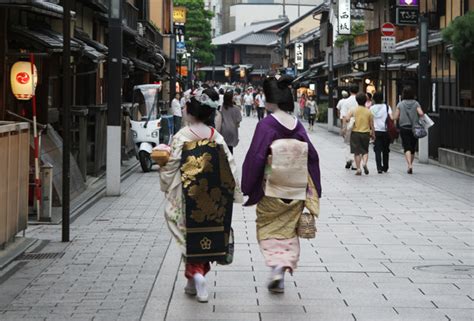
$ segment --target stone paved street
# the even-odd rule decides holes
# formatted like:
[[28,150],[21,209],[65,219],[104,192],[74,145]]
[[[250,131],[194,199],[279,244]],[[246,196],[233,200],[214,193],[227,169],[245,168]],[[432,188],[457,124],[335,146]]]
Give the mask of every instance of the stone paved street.
[[[208,304],[198,303],[183,293],[185,282],[179,251],[172,241],[163,217],[163,200],[157,172],[143,174],[139,170],[125,181],[120,198],[104,198],[73,223],[71,244],[60,244],[60,226],[40,226],[28,228],[27,236],[51,241],[40,243],[34,252],[59,253],[56,258],[36,260],[18,260],[0,272],[0,320],[171,320],[238,320],[247,321],[299,320],[343,321],[378,320],[474,320],[474,285],[473,218],[474,178],[433,165],[415,164],[414,175],[406,175],[403,155],[392,152],[389,174],[377,175],[372,149],[369,176],[355,177],[353,171],[344,169],[344,146],[340,137],[319,127],[310,134],[320,155],[323,191],[317,238],[312,240],[303,240],[300,264],[294,275],[286,278],[286,294],[272,295],[265,289],[268,272],[256,242],[255,229],[255,208],[234,207],[233,227],[236,235],[235,262],[229,266],[214,266],[208,277],[210,299]],[[256,123],[256,118],[245,118],[241,127],[241,144],[235,149],[237,162],[241,165]]]

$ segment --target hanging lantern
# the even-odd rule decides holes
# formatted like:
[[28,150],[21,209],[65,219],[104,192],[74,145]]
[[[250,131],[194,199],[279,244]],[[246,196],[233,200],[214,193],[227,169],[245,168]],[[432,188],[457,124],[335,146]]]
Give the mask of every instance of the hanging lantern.
[[246,74],[246,69],[245,67],[241,67],[240,70],[240,76],[241,78],[245,78]]
[[10,79],[13,93],[18,100],[30,100],[33,96],[37,85],[38,79],[37,69],[35,65],[33,65],[34,74],[32,74],[31,62],[19,61],[14,64],[11,69]]

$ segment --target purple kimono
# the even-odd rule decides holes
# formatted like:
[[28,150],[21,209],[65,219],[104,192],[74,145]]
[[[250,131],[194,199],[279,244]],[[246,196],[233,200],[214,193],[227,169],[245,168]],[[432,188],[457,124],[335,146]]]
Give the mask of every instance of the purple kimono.
[[317,152],[308,137],[305,129],[299,120],[295,129],[291,130],[280,124],[276,118],[270,115],[259,122],[256,128],[251,145],[248,151],[243,165],[242,176],[242,185],[241,183],[242,192],[249,197],[248,201],[243,205],[250,206],[259,202],[264,195],[263,185],[264,171],[272,142],[278,139],[295,139],[308,143],[308,170],[317,190],[319,197],[321,197],[321,188],[319,162],[319,158]]

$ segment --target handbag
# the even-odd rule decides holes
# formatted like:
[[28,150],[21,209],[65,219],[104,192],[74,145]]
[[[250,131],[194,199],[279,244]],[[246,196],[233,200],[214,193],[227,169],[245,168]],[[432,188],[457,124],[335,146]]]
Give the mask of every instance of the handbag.
[[420,138],[427,136],[427,131],[423,125],[419,120],[415,122],[414,123],[409,114],[405,108],[404,110],[406,114],[412,125],[412,132],[415,138],[419,139]]
[[300,216],[297,225],[297,233],[298,237],[303,238],[310,239],[315,238],[316,232],[317,230],[315,224],[315,216],[310,213],[306,212],[303,212]]
[[386,105],[387,115],[386,122],[386,126],[387,132],[390,138],[390,142],[393,143],[394,141],[394,140],[398,139],[399,135],[399,129],[395,126],[394,122],[390,116],[389,113],[389,109],[388,105]]
[[317,194],[316,189],[312,180],[310,176],[308,176],[308,184],[306,197],[305,204],[305,208],[310,212],[305,212],[305,211],[301,214],[297,224],[297,233],[298,237],[303,238],[310,239],[315,238],[317,230],[315,223],[315,219],[319,216],[319,198]]

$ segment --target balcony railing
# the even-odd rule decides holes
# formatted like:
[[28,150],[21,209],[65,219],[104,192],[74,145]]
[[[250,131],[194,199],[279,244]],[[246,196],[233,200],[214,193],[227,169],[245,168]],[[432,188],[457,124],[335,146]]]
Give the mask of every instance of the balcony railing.
[[123,6],[123,24],[127,27],[128,27],[134,31],[138,30],[137,29],[138,17],[139,9],[127,2],[125,2]]

